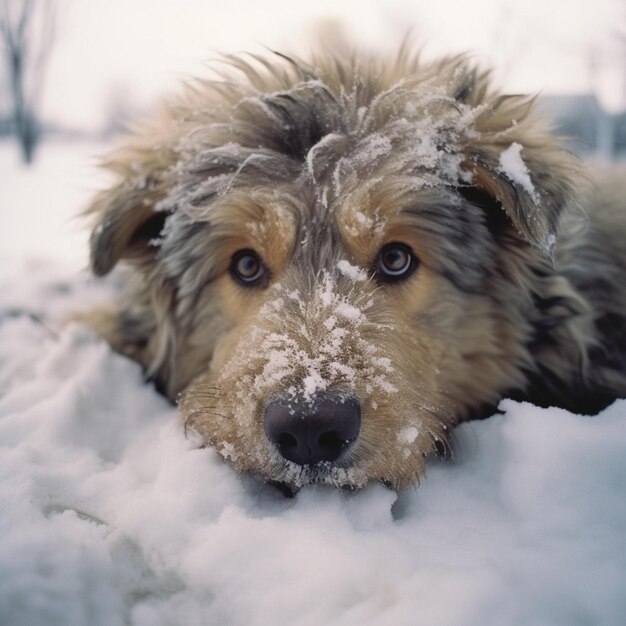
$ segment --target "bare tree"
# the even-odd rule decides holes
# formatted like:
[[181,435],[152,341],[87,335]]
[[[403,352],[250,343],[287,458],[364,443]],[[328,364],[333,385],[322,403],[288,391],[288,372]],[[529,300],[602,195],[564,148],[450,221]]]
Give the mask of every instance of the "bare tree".
[[13,127],[21,149],[23,159],[27,164],[32,162],[41,132],[38,111],[45,75],[45,71],[54,40],[56,13],[56,3],[52,0],[2,0],[0,20],[0,34],[4,47],[10,89],[13,99]]

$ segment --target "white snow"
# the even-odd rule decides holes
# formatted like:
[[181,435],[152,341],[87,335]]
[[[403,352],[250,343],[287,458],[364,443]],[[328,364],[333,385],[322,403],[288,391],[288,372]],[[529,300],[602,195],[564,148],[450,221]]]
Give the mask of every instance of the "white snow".
[[343,275],[351,279],[356,282],[359,282],[367,280],[367,274],[364,269],[360,268],[359,266],[353,265],[347,260],[343,259],[337,263],[337,267]]
[[406,444],[410,444],[414,442],[419,434],[419,430],[414,426],[410,426],[403,429],[399,432],[398,436],[398,440],[402,443]]
[[353,322],[357,322],[363,319],[363,315],[362,311],[358,308],[348,303],[340,303],[335,307],[335,312],[342,317]]
[[522,146],[514,141],[509,147],[500,154],[499,163],[501,171],[513,182],[523,188],[531,197],[536,205],[539,203],[539,196],[531,180],[529,172],[521,154]]
[[[285,312],[275,306],[275,299],[271,298],[261,309],[258,324],[254,324],[239,339],[231,359],[221,372],[227,384],[235,384],[241,419],[244,424],[254,412],[251,407],[273,393],[279,383],[287,384],[286,395],[299,396],[308,401],[314,393],[325,390],[334,384],[354,390],[359,379],[369,393],[376,389],[388,395],[397,391],[389,379],[393,377],[393,368],[388,358],[379,355],[379,348],[367,339],[367,335],[383,329],[380,324],[369,322],[362,312],[371,305],[371,300],[364,301],[355,291],[344,292],[338,289],[334,276],[324,271],[318,283],[308,294],[296,290],[289,291],[278,281],[271,288],[285,295],[298,308],[291,316],[298,333],[285,332],[283,324]],[[319,327],[324,327],[327,332],[318,334]]]
[[[53,248],[63,257],[69,240],[55,234],[45,264],[33,262],[37,242],[19,241],[0,265],[0,623],[15,626],[300,625],[524,625],[621,624],[626,622],[626,401],[619,401],[595,418],[580,416],[503,400],[500,415],[456,429],[459,452],[454,463],[434,464],[419,489],[397,495],[376,483],[355,494],[328,488],[305,488],[291,501],[249,477],[238,476],[218,454],[184,438],[175,410],[142,381],[138,366],[116,354],[81,326],[60,327],[57,321],[69,311],[106,297],[106,290],[90,282],[75,265],[55,262]],[[32,189],[45,189],[69,154],[65,147],[30,173],[14,169],[2,145],[4,238],[17,237],[36,216]],[[45,198],[50,221],[74,207],[64,185],[55,183],[55,194]],[[84,149],[77,146],[72,158],[77,161]]]

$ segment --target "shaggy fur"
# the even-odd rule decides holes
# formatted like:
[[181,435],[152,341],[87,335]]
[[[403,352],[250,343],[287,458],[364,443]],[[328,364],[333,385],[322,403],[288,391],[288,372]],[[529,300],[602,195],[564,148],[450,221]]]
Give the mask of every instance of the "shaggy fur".
[[[96,197],[90,211],[97,222],[90,241],[93,273],[102,277],[121,260],[126,290],[115,309],[93,313],[91,322],[116,350],[137,360],[170,399],[179,398],[184,426],[196,432],[239,469],[294,487],[313,482],[355,487],[377,479],[397,487],[418,482],[429,455],[446,453],[449,430],[461,420],[487,415],[504,396],[593,413],[625,393],[626,217],[623,200],[614,183],[588,184],[580,165],[534,115],[532,98],[502,95],[491,89],[488,77],[459,56],[424,65],[404,48],[393,58],[320,53],[308,63],[281,55],[231,57],[218,80],[191,82],[180,96],[164,106],[158,119],[141,127],[104,163],[117,177],[117,183]],[[269,400],[288,397],[310,402],[321,392],[356,396],[361,406],[361,431],[355,443],[339,462],[300,466],[284,459],[264,434],[263,415]],[[417,270],[404,281],[385,283],[375,269],[380,249],[390,241],[407,244],[419,260]],[[234,280],[229,268],[235,252],[255,249],[268,271],[263,285],[245,286]],[[526,179],[504,166],[500,155],[513,145],[529,175]]]

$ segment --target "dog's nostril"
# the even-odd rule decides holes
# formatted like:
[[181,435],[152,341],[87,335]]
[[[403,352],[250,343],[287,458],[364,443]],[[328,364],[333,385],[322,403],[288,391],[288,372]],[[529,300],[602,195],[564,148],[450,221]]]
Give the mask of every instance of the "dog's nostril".
[[348,443],[346,440],[341,439],[337,433],[333,432],[326,432],[319,436],[318,440],[318,444],[323,448],[340,448],[344,445]]
[[295,437],[289,433],[282,433],[278,438],[277,443],[280,448],[291,448],[296,447],[298,443]]
[[300,465],[308,465],[326,461],[331,462],[336,461],[353,443],[357,439],[360,429],[360,406],[355,397],[326,394],[321,394],[307,402],[288,402],[280,399],[271,401],[266,407],[264,425],[267,438],[276,445],[281,455],[286,459]]

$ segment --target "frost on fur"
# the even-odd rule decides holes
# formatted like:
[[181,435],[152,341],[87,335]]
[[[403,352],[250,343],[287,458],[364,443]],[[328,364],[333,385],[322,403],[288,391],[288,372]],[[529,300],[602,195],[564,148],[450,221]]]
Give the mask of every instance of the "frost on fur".
[[[115,312],[94,317],[94,323],[117,350],[137,360],[171,399],[181,393],[183,424],[216,448],[240,470],[295,485],[318,482],[357,487],[376,479],[398,486],[419,482],[428,457],[446,454],[449,430],[459,421],[486,414],[505,394],[547,403],[601,407],[626,388],[616,351],[626,342],[615,328],[623,328],[623,261],[605,258],[619,229],[599,226],[576,253],[571,220],[583,195],[579,167],[532,111],[532,99],[499,94],[487,77],[461,56],[423,64],[403,48],[395,58],[319,53],[308,62],[279,55],[263,58],[232,56],[217,79],[195,81],[163,106],[160,116],[145,126],[106,162],[118,180],[94,200],[91,246],[93,272],[103,276],[123,260],[127,290]],[[298,466],[283,456],[264,430],[265,409],[274,398],[312,407],[321,394],[348,395],[360,405],[360,433],[336,462]],[[386,281],[380,273],[381,250],[395,242],[411,254],[408,274]],[[258,261],[258,282],[237,280],[232,263],[242,251]],[[606,298],[588,294],[598,272],[609,287]]]

